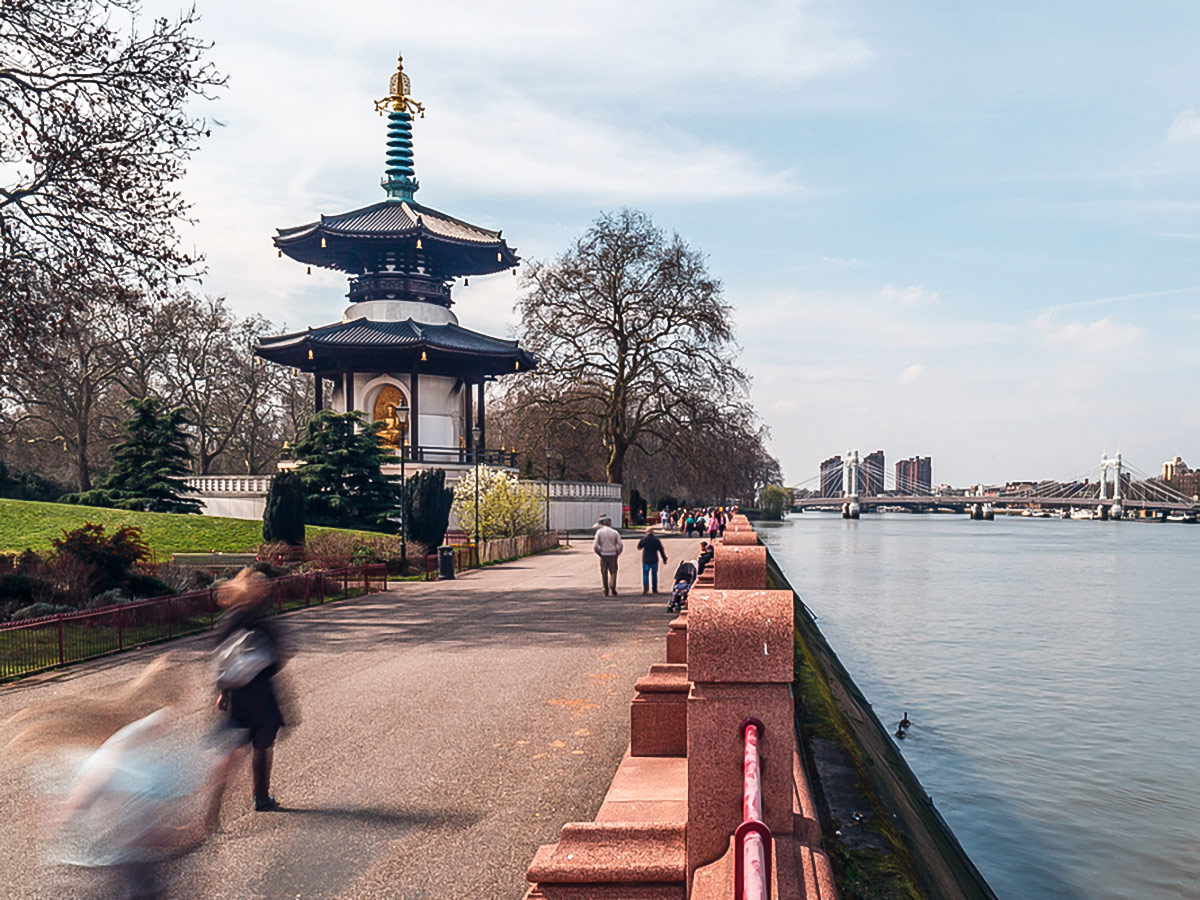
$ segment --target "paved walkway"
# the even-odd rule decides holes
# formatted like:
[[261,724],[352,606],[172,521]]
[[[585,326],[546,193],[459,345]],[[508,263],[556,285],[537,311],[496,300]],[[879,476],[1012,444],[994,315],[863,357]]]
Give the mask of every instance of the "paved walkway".
[[[173,896],[192,898],[520,898],[525,889],[524,872],[538,844],[555,841],[563,822],[593,819],[628,741],[628,705],[634,681],[665,656],[666,595],[641,596],[639,555],[627,540],[620,575],[621,597],[602,598],[596,561],[588,543],[468,574],[452,582],[406,583],[391,592],[283,617],[295,655],[284,672],[301,719],[278,743],[273,789],[287,811],[258,815],[249,810],[248,772],[227,794],[220,830],[197,853],[173,865]],[[80,875],[44,864],[33,824],[45,819],[51,806],[5,763],[0,770],[0,869],[4,874],[3,896],[22,899],[81,896]],[[147,650],[0,688],[0,719],[49,696],[100,689],[131,679],[152,656]],[[195,675],[197,728],[213,719],[204,685],[207,643],[193,640],[175,644],[173,652]],[[694,557],[697,542],[670,539],[664,583],[685,551]]]

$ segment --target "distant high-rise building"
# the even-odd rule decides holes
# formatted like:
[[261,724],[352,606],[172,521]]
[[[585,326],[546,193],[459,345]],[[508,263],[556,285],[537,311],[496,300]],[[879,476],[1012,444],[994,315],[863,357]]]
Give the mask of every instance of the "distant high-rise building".
[[1161,478],[1165,481],[1169,481],[1179,475],[1187,474],[1190,470],[1186,463],[1178,455],[1171,460],[1167,461],[1162,464]]
[[913,457],[896,463],[896,485],[898,493],[925,496],[932,494],[932,474],[931,457]]
[[840,496],[843,489],[843,462],[841,456],[837,455],[822,462],[820,466],[820,482],[821,490],[820,497],[829,498]]
[[877,450],[863,458],[859,481],[861,493],[865,496],[880,496],[884,493],[885,473],[885,459],[883,450]]

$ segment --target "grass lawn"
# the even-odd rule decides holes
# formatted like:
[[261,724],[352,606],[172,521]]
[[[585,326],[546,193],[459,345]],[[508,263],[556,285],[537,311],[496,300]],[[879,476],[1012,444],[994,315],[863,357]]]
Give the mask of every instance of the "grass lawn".
[[[258,521],[195,515],[137,512],[63,504],[0,499],[0,551],[32,549],[42,551],[50,549],[52,539],[88,522],[104,525],[107,534],[126,525],[139,526],[156,559],[164,559],[173,553],[196,552],[244,553],[254,550],[262,539],[262,523]],[[341,530],[309,525],[307,532],[309,536],[324,532]]]

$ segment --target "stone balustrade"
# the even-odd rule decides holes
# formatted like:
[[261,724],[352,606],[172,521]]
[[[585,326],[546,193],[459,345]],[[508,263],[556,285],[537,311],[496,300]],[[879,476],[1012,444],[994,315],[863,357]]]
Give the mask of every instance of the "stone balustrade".
[[215,475],[211,476],[192,476],[185,479],[185,484],[189,491],[207,496],[264,496],[268,493],[272,479],[270,475],[239,476],[234,475]]
[[565,824],[556,844],[540,847],[526,876],[533,883],[526,900],[733,900],[736,844],[732,834],[741,822],[743,725],[750,717],[762,723],[763,820],[772,832],[771,896],[791,900],[837,900],[831,866],[821,846],[820,824],[795,737],[793,696],[794,628],[792,592],[766,589],[766,553],[749,523],[742,516],[732,522],[710,565],[691,591],[688,609],[668,625],[665,663],[655,665],[636,685],[630,708],[630,744],[594,822]]

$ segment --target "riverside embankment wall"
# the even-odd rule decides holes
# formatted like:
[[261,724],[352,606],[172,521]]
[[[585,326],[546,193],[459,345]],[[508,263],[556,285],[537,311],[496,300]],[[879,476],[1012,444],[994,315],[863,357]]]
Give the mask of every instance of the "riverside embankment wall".
[[630,747],[593,822],[566,823],[557,843],[541,846],[528,869],[529,900],[724,900],[738,896],[734,883],[745,883],[748,896],[801,900],[837,900],[832,868],[824,849],[816,805],[798,751],[793,698],[795,643],[792,591],[767,589],[767,556],[747,520],[735,517],[711,564],[691,591],[687,609],[668,627],[664,649],[665,660],[638,681],[630,707]]
[[[752,864],[752,853],[738,844],[745,825],[764,828],[770,851],[763,874],[748,875],[744,886],[788,900],[866,900],[877,897],[921,897],[933,900],[991,900],[994,896],[899,753],[897,747],[818,630],[812,616],[745,518],[734,520],[709,567],[693,588],[688,609],[668,625],[664,660],[637,682],[630,708],[630,746],[594,821],[566,823],[556,844],[541,846],[528,870],[529,900],[723,900],[737,896],[735,885]],[[752,721],[760,735],[755,793],[761,792],[761,811],[752,818],[749,813],[750,745],[741,741]]]
[[[879,822],[888,823],[880,837],[893,843],[923,896],[935,900],[995,900],[996,896],[967,854],[901,754],[895,742],[820,631],[813,616],[767,548],[767,581],[768,587],[793,593],[796,640],[796,712],[809,778],[824,795],[825,814],[838,805],[838,768],[848,766],[855,770],[864,798],[874,806]],[[861,847],[871,845],[855,836],[842,840],[858,823],[846,822],[841,834],[826,834],[827,845],[842,869],[853,865]]]

